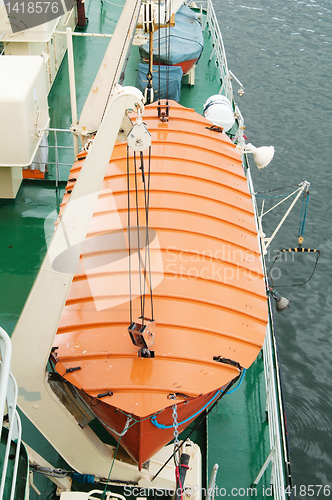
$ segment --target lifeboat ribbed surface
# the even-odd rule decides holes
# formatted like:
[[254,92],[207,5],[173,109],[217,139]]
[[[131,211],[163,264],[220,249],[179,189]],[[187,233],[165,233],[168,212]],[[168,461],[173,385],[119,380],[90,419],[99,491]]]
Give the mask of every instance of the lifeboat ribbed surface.
[[[56,371],[75,387],[80,397],[117,441],[121,433],[121,445],[141,465],[173,438],[171,405],[178,404],[179,431],[183,430],[195,415],[217,396],[217,391],[239,374],[236,365],[217,362],[214,357],[227,358],[247,369],[254,361],[263,344],[267,321],[267,306],[259,246],[251,197],[239,154],[231,140],[224,134],[209,129],[210,123],[192,110],[171,102],[169,122],[160,122],[155,104],[145,107],[144,120],[152,137],[149,203],[149,232],[153,312],[155,323],[154,358],[138,358],[138,347],[131,342],[128,327],[130,323],[129,300],[131,290],[133,319],[137,319],[141,313],[142,286],[145,291],[145,317],[152,317],[148,274],[139,282],[146,263],[145,246],[134,237],[137,221],[136,200],[138,204],[139,227],[145,235],[145,197],[141,169],[137,172],[135,188],[133,153],[127,158],[127,145],[123,142],[116,143],[88,231],[84,246],[56,336],[54,357]],[[85,153],[81,153],[72,168],[70,178],[77,179],[84,164]],[[65,208],[75,181],[69,181],[61,210]],[[130,231],[128,221],[127,166],[129,160],[129,177]],[[145,183],[149,162],[148,151],[144,151]],[[156,415],[156,421],[168,427],[162,430],[150,420]],[[128,254],[129,235],[131,240],[131,258],[129,263]],[[137,154],[137,169],[141,163]]]

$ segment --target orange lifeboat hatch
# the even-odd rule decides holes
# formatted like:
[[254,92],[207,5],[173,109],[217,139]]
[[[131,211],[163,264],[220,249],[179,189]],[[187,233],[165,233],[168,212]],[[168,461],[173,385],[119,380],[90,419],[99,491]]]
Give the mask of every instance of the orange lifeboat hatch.
[[[144,151],[145,175],[136,166],[132,151],[127,161],[127,145],[123,142],[117,142],[108,167],[58,329],[51,358],[57,373],[73,387],[79,399],[141,467],[150,458],[173,438],[172,406],[176,403],[180,432],[219,397],[221,388],[238,376],[240,367],[249,368],[262,347],[268,318],[263,273],[252,202],[239,154],[231,140],[227,136],[208,129],[209,122],[192,110],[171,102],[169,122],[160,122],[156,103],[145,108],[144,120],[152,137],[151,153]],[[150,158],[150,181],[148,218],[149,234],[146,229],[145,186]],[[85,160],[78,157],[71,170],[70,178],[78,179]],[[70,194],[66,192],[60,212],[64,210]],[[68,181],[67,190],[73,190],[73,182]],[[142,303],[145,317],[142,324]]]

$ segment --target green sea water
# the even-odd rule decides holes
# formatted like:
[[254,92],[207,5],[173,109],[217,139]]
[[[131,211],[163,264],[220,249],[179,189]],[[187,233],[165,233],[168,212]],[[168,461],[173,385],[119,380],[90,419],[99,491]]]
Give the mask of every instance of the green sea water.
[[[237,99],[245,120],[245,134],[256,147],[271,144],[277,149],[273,162],[264,170],[259,171],[253,166],[255,189],[259,191],[290,185],[306,180],[311,183],[304,242],[302,246],[320,249],[321,255],[315,274],[306,286],[279,288],[280,292],[291,299],[291,307],[275,317],[285,392],[294,486],[297,485],[297,496],[309,498],[312,490],[308,490],[309,485],[332,485],[332,343],[331,330],[332,322],[331,293],[332,271],[331,263],[332,241],[331,181],[332,107],[331,100],[332,54],[332,0],[253,0],[227,1],[215,0],[214,4],[223,37],[230,70],[240,79],[246,89],[243,97]],[[292,259],[276,263],[274,286],[289,285],[305,281],[311,274],[315,260],[314,255],[297,255]],[[301,209],[300,202],[278,234],[267,257],[272,261],[278,248],[296,247]],[[282,205],[266,221],[267,234],[286,210],[286,205]],[[300,485],[305,485],[307,490],[300,495]],[[319,490],[314,487],[314,498]],[[267,203],[280,200],[269,199]],[[324,490],[328,497],[329,488]],[[319,496],[325,496],[322,489]]]

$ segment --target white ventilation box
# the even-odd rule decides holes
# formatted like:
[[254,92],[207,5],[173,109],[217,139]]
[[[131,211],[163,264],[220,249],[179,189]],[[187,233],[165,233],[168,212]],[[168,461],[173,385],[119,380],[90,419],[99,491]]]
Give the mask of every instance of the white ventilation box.
[[5,56],[0,56],[0,167],[27,167],[31,164],[42,139],[43,129],[48,128],[49,120],[47,94],[47,87],[44,74],[45,70],[43,58],[39,56]]

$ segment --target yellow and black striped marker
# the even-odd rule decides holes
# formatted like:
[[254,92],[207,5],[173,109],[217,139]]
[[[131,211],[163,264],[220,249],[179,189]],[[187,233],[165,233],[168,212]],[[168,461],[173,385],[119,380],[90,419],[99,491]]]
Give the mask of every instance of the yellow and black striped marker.
[[312,249],[297,247],[299,248],[292,248],[279,250],[282,252],[305,252],[310,253],[308,252],[315,253],[320,253],[320,251],[316,249]]

